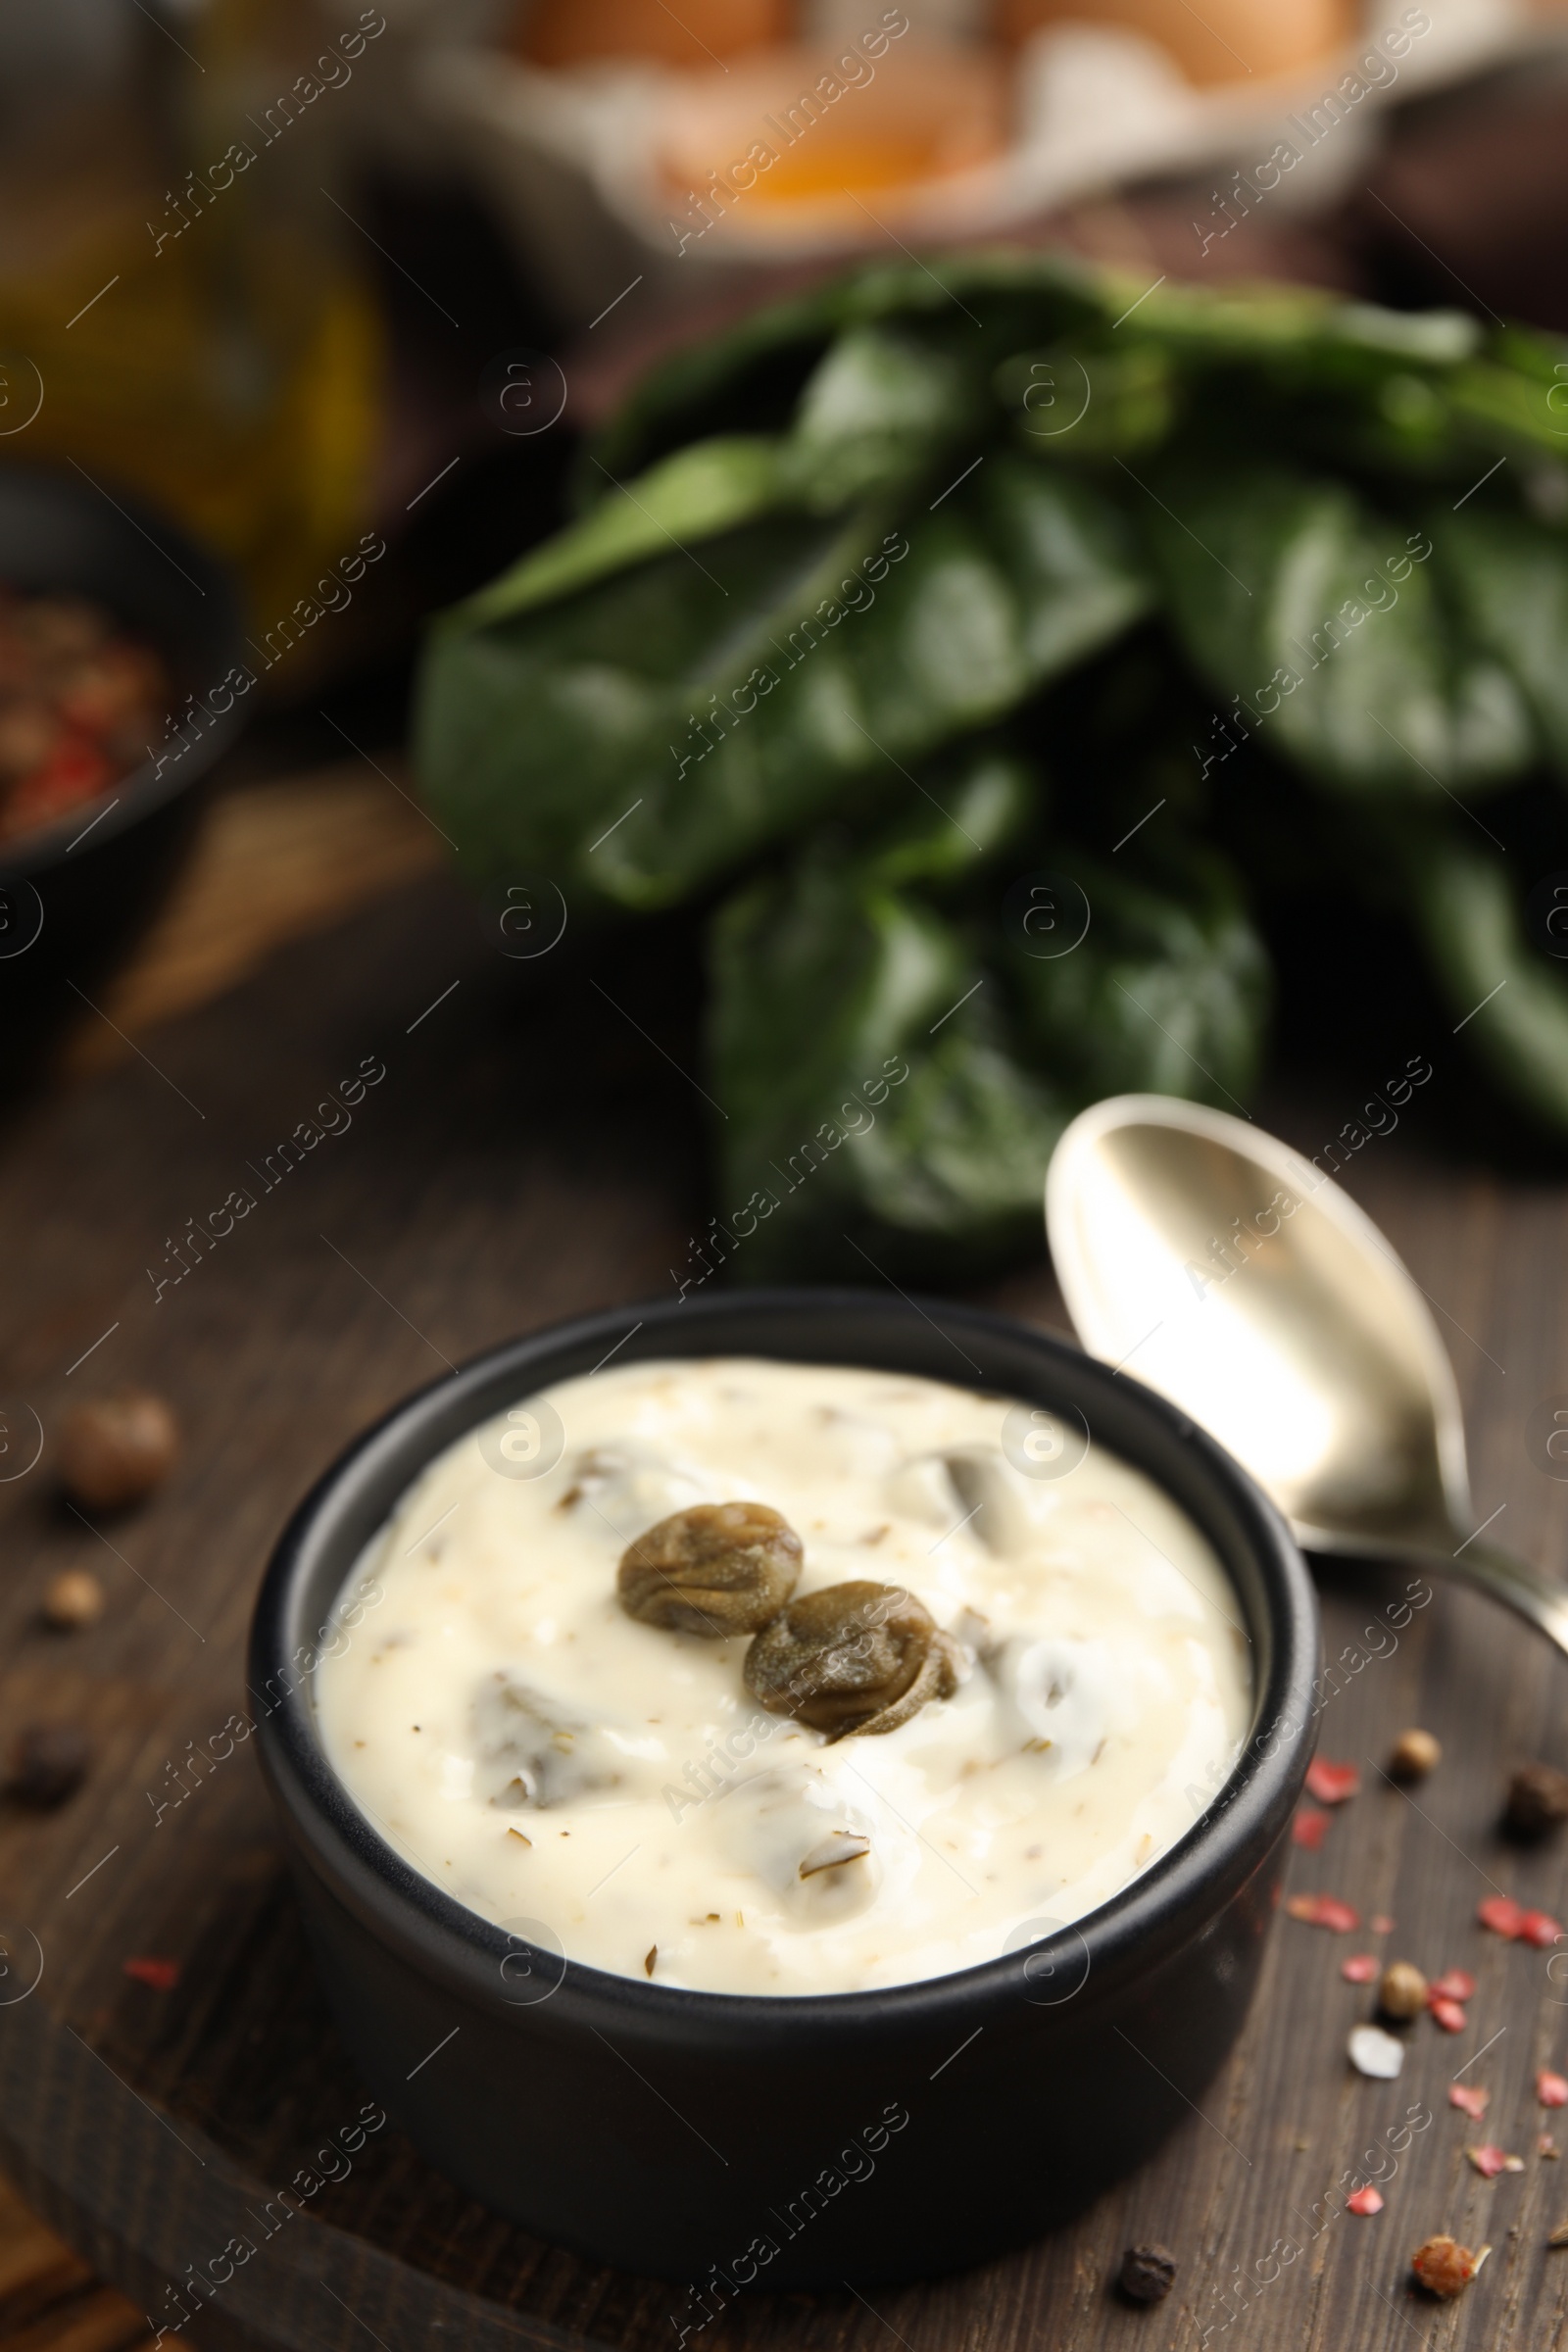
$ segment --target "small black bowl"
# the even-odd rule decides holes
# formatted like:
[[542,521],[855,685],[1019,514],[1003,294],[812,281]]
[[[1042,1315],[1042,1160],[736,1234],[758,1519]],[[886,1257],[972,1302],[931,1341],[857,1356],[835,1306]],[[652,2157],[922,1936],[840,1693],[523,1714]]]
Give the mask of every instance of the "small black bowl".
[[245,707],[229,673],[246,669],[239,607],[226,571],[162,517],[79,474],[0,466],[0,582],[26,592],[66,591],[90,597],[161,654],[171,678],[170,719],[185,713],[184,725],[103,796],[51,825],[0,844],[0,1089],[8,1090],[30,1074],[61,1021],[83,1010],[83,1001],[152,915],[187,843],[196,810],[194,789],[243,725]]
[[[598,2260],[688,2282],[677,2324],[690,2328],[743,2284],[782,2288],[926,2276],[980,2260],[1037,2235],[1145,2157],[1200,2095],[1244,2022],[1276,1900],[1286,1834],[1312,1745],[1311,1682],[1319,1652],[1315,1596],[1302,1561],[1273,1505],[1211,1439],[1154,1393],[1018,1322],[948,1304],[854,1291],[790,1290],[644,1305],[576,1321],[497,1348],[398,1407],[328,1471],[284,1532],[261,1590],[249,1654],[263,1763],[284,1826],[316,1956],[344,2035],[368,2082],[431,2162],[491,2207]],[[1144,1876],[1077,1924],[962,1972],[870,1992],[777,1998],[679,1990],[565,1962],[547,1928],[525,1941],[458,1905],[385,1843],[328,1768],[315,1725],[311,1681],[333,1603],[359,1554],[425,1465],[466,1431],[540,1387],[590,1371],[612,1350],[617,1360],[734,1354],[887,1368],[1010,1396],[1087,1419],[1093,1439],[1154,1478],[1210,1541],[1232,1576],[1253,1644],[1256,1706],[1242,1760],[1218,1789],[1193,1791],[1194,1828]]]

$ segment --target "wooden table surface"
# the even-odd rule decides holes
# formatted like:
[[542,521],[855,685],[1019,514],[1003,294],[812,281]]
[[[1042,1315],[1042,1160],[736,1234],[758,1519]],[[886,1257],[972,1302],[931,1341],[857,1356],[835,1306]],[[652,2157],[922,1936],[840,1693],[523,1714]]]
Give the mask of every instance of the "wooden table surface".
[[[309,921],[258,917],[243,942],[212,894],[261,870],[267,805],[222,814],[252,845],[238,865],[210,839],[207,867],[114,1001],[135,1050],[75,1038],[61,1082],[0,1134],[0,1213],[9,1278],[0,1300],[0,1389],[30,1403],[48,1435],[79,1392],[137,1379],[173,1399],[186,1435],[181,1467],[139,1512],[89,1526],[60,1508],[50,1461],[0,1491],[8,1571],[0,1592],[0,1700],[7,1718],[69,1716],[89,1724],[98,1753],[86,1787],[54,1815],[0,1806],[0,1920],[13,1955],[36,1936],[44,1977],[26,2003],[0,2006],[0,2058],[55,2035],[51,2130],[18,2097],[0,2098],[0,2147],[109,2284],[12,2199],[0,2202],[0,2346],[120,2352],[172,2315],[160,2284],[211,2250],[187,2217],[229,2177],[283,2181],[361,2096],[314,1990],[254,1764],[241,1749],[162,1819],[181,1760],[241,1702],[240,1652],[255,1584],[282,1517],[312,1476],[373,1414],[450,1361],[572,1310],[663,1292],[704,1201],[699,1098],[571,962],[516,967],[494,953],[389,784],[352,854],[323,848]],[[1365,1786],[1289,1871],[1292,1890],[1329,1890],[1396,1926],[1342,1936],[1281,1917],[1250,2021],[1232,2060],[1163,2151],[1074,2225],[1003,2264],[923,2287],[744,2303],[705,2332],[704,2352],[957,2352],[1251,2345],[1388,2352],[1421,2343],[1542,2352],[1563,2336],[1568,2260],[1544,2242],[1568,2211],[1568,2166],[1538,2153],[1537,2069],[1568,2064],[1567,1964],[1481,1931],[1476,1903],[1497,1889],[1563,1917],[1568,1905],[1564,1847],[1511,1848],[1495,1828],[1505,1771],[1522,1755],[1567,1764],[1560,1663],[1519,1625],[1462,1590],[1441,1590],[1401,1623],[1402,1572],[1340,1566],[1323,1577],[1328,1654],[1340,1667],[1321,1718],[1321,1753],[1360,1763]],[[435,2179],[389,2129],[308,2222],[309,2253],[269,2282],[259,2262],[184,2330],[199,2345],[249,2339],[403,2352],[431,2340],[654,2349],[671,2344],[670,2290],[600,2273],[495,2221]],[[1568,1184],[1459,1173],[1427,1144],[1419,1099],[1394,1138],[1367,1146],[1347,1178],[1432,1296],[1465,1396],[1480,1522],[1561,1572],[1568,1564],[1568,1492],[1530,1456],[1531,1413],[1568,1385]],[[1360,1950],[1471,1971],[1479,1984],[1459,2034],[1417,2022],[1397,2082],[1365,2081],[1346,2064],[1346,2034],[1372,2007],[1339,1964]],[[175,1244],[363,1057],[386,1063],[347,1133],[328,1141],[177,1284]],[[678,1061],[690,1048],[690,984],[625,940],[595,970]],[[96,2221],[73,2201],[97,2160],[80,2119],[92,2081],[140,2134]],[[1265,1105],[1269,1121],[1314,1152],[1383,1077],[1376,1068]],[[1408,2253],[1437,2230],[1494,2250],[1467,2295],[1443,2307],[1411,2290]],[[49,1575],[90,1565],[110,1592],[102,1624],[76,1638],[46,1633],[35,1612]],[[1182,2266],[1168,2302],[1135,2312],[1109,2288],[1121,2248],[1156,2237]],[[1421,1788],[1400,1794],[1376,1770],[1408,1723],[1437,1732],[1446,1761]],[[1061,1308],[1043,1259],[989,1291],[991,1301],[1059,1327]],[[1451,1043],[1411,1038],[1437,1064],[1428,1102],[1465,1087]],[[1524,2171],[1484,2180],[1463,2151],[1486,2138],[1524,2158]],[[1483,2128],[1447,2104],[1454,2075],[1492,2094]],[[1345,2187],[1381,2173],[1385,2211],[1348,2213]],[[175,1962],[168,1990],[124,1975],[126,1958]],[[326,837],[346,817],[336,780],[313,810]],[[1073,2116],[1042,2112],[1040,2132],[1071,2140]],[[441,2284],[421,2310],[403,2265]],[[299,849],[299,807],[273,832]]]

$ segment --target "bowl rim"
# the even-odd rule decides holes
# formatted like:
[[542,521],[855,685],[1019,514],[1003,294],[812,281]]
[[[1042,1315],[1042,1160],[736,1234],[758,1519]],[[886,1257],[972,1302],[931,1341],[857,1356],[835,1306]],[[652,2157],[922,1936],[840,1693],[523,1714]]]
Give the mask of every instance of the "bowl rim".
[[[500,1989],[508,1955],[536,1952],[562,1969],[557,1987],[627,2031],[707,2030],[740,2046],[814,2034],[851,2038],[874,2023],[923,2027],[944,2011],[1016,2000],[1023,1966],[1084,1945],[1101,1995],[1149,1966],[1150,1937],[1177,1919],[1184,1947],[1264,1863],[1286,1832],[1315,1740],[1312,1685],[1319,1651],[1317,1600],[1306,1565],[1281,1513],[1257,1484],[1206,1432],[1157,1392],[1021,1319],[930,1297],[808,1287],[728,1290],[708,1299],[648,1300],[560,1321],[488,1348],[396,1403],[336,1456],[279,1535],[256,1600],[247,1658],[251,1696],[282,1680],[283,1695],[257,1720],[261,1763],[274,1800],[315,1874],[375,1936],[435,1981],[493,2014],[545,2020],[572,2013],[573,2001],[519,2001]],[[359,1806],[326,1759],[307,1687],[319,1659],[300,1669],[295,1636],[309,1625],[302,1598],[357,1490],[399,1466],[398,1490],[372,1522],[378,1527],[429,1462],[501,1406],[488,1403],[448,1432],[458,1405],[516,1370],[515,1399],[575,1374],[549,1359],[618,1352],[638,1333],[652,1336],[621,1361],[659,1356],[652,1339],[703,1330],[746,1315],[835,1318],[874,1310],[915,1334],[919,1317],[945,1338],[961,1335],[1028,1348],[1056,1387],[1074,1384],[1181,1446],[1223,1503],[1253,1559],[1270,1651],[1240,1754],[1186,1832],[1145,1871],[1053,1937],[931,1978],[853,1991],[781,1994],[730,1993],[645,1982],[551,1954],[467,1908],[405,1859]],[[710,1347],[673,1348],[675,1356],[770,1354],[715,1337]],[[338,1563],[332,1606],[368,1539],[362,1537]],[[866,1357],[778,1349],[781,1360],[858,1362]],[[1191,1506],[1147,1465],[1136,1463],[1185,1510]],[[1004,1395],[996,1381],[952,1381],[952,1385]]]
[[[232,574],[216,552],[194,540],[162,510],[150,505],[112,477],[114,495],[93,480],[89,487],[51,464],[6,464],[0,469],[0,517],[7,488],[12,485],[86,515],[99,516],[100,504],[106,504],[155,551],[183,571],[211,610],[210,624],[214,638],[226,643],[228,668],[241,660],[244,637],[239,597]],[[226,712],[215,713],[202,739],[160,761],[155,754],[106,787],[96,800],[119,799],[93,822],[94,850],[116,838],[201,780],[243,730],[248,714],[236,700]],[[80,833],[80,818],[95,804],[86,801],[57,820],[0,843],[0,877],[33,881],[61,866]],[[143,625],[139,632],[151,640],[173,672],[181,649]],[[127,630],[138,627],[116,610],[115,616]]]

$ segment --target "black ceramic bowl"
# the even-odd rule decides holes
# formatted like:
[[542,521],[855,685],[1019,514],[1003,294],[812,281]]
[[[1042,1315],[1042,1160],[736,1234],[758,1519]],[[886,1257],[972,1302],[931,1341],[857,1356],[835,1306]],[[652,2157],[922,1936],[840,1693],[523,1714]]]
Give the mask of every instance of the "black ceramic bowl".
[[[678,2303],[691,2325],[743,2284],[782,2287],[918,2277],[977,2261],[1038,2234],[1145,2157],[1200,2095],[1243,2024],[1274,1907],[1285,1837],[1309,1754],[1317,1608],[1305,1567],[1272,1504],[1210,1438],[1153,1393],[1020,1323],[940,1302],[850,1291],[788,1290],[644,1305],[570,1323],[496,1349],[400,1406],[328,1471],[285,1531],[264,1582],[252,1633],[250,1687],[271,1703],[260,1726],[261,1756],[282,1818],[320,1972],[347,2041],[368,2082],[434,2164],[490,2206],[597,2259],[707,2288],[707,2305]],[[783,1998],[709,1994],[631,1980],[562,1960],[546,1929],[528,1943],[466,1910],[407,1865],[350,1800],[325,1762],[314,1723],[311,1676],[334,1599],[358,1554],[427,1462],[466,1431],[540,1387],[589,1371],[612,1348],[617,1360],[735,1354],[883,1367],[1007,1395],[1086,1418],[1093,1438],[1158,1481],[1212,1543],[1234,1581],[1254,1650],[1256,1710],[1241,1763],[1213,1794],[1195,1789],[1193,1830],[1144,1876],[1077,1926],[960,1973],[872,1992]]]
[[0,466],[0,581],[25,591],[66,590],[91,597],[160,652],[171,676],[170,717],[185,712],[186,724],[105,795],[52,825],[0,844],[0,1088],[26,1076],[60,1020],[83,1010],[78,989],[89,994],[153,911],[188,839],[196,786],[243,724],[245,703],[224,682],[245,652],[237,602],[225,571],[163,518],[135,505],[117,484],[112,495],[75,473]]

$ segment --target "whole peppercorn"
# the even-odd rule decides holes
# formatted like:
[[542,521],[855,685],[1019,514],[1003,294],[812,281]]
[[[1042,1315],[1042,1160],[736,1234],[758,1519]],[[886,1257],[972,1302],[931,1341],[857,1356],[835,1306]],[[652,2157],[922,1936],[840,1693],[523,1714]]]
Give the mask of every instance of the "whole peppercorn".
[[1445,2299],[1450,2299],[1462,2291],[1476,2275],[1487,2249],[1476,2255],[1449,2235],[1438,2234],[1425,2241],[1411,2257],[1411,2266],[1420,2283],[1433,2293]]
[[1379,1987],[1379,2006],[1385,2016],[1396,2020],[1409,2020],[1420,2015],[1426,2003],[1428,1992],[1428,1981],[1419,1969],[1406,1961],[1395,1961],[1384,1971]]
[[1504,1827],[1516,1838],[1536,1840],[1568,1818],[1568,1775],[1543,1763],[1529,1763],[1518,1769],[1510,1779],[1503,1818]]
[[1156,2243],[1131,2247],[1123,2254],[1119,2274],[1119,2283],[1124,2294],[1137,2303],[1149,2305],[1161,2301],[1170,2291],[1174,2283],[1178,2266],[1175,2258],[1167,2248]]
[[91,1573],[83,1570],[68,1570],[56,1575],[45,1588],[40,1613],[51,1628],[64,1632],[82,1630],[96,1622],[104,1607],[105,1596],[102,1585]]
[[6,1786],[8,1792],[24,1802],[46,1809],[62,1803],[79,1787],[87,1768],[91,1751],[85,1734],[71,1724],[24,1726],[11,1745]]
[[1426,1777],[1441,1762],[1442,1750],[1439,1742],[1432,1734],[1419,1728],[1410,1728],[1401,1733],[1393,1749],[1389,1766],[1390,1774],[1396,1780],[1416,1781]]
[[129,1388],[113,1396],[85,1402],[69,1413],[62,1432],[61,1476],[69,1497],[85,1509],[95,1511],[120,1508],[143,1498],[166,1478],[178,1453],[178,1433],[172,1412],[165,1400],[150,1393]]

